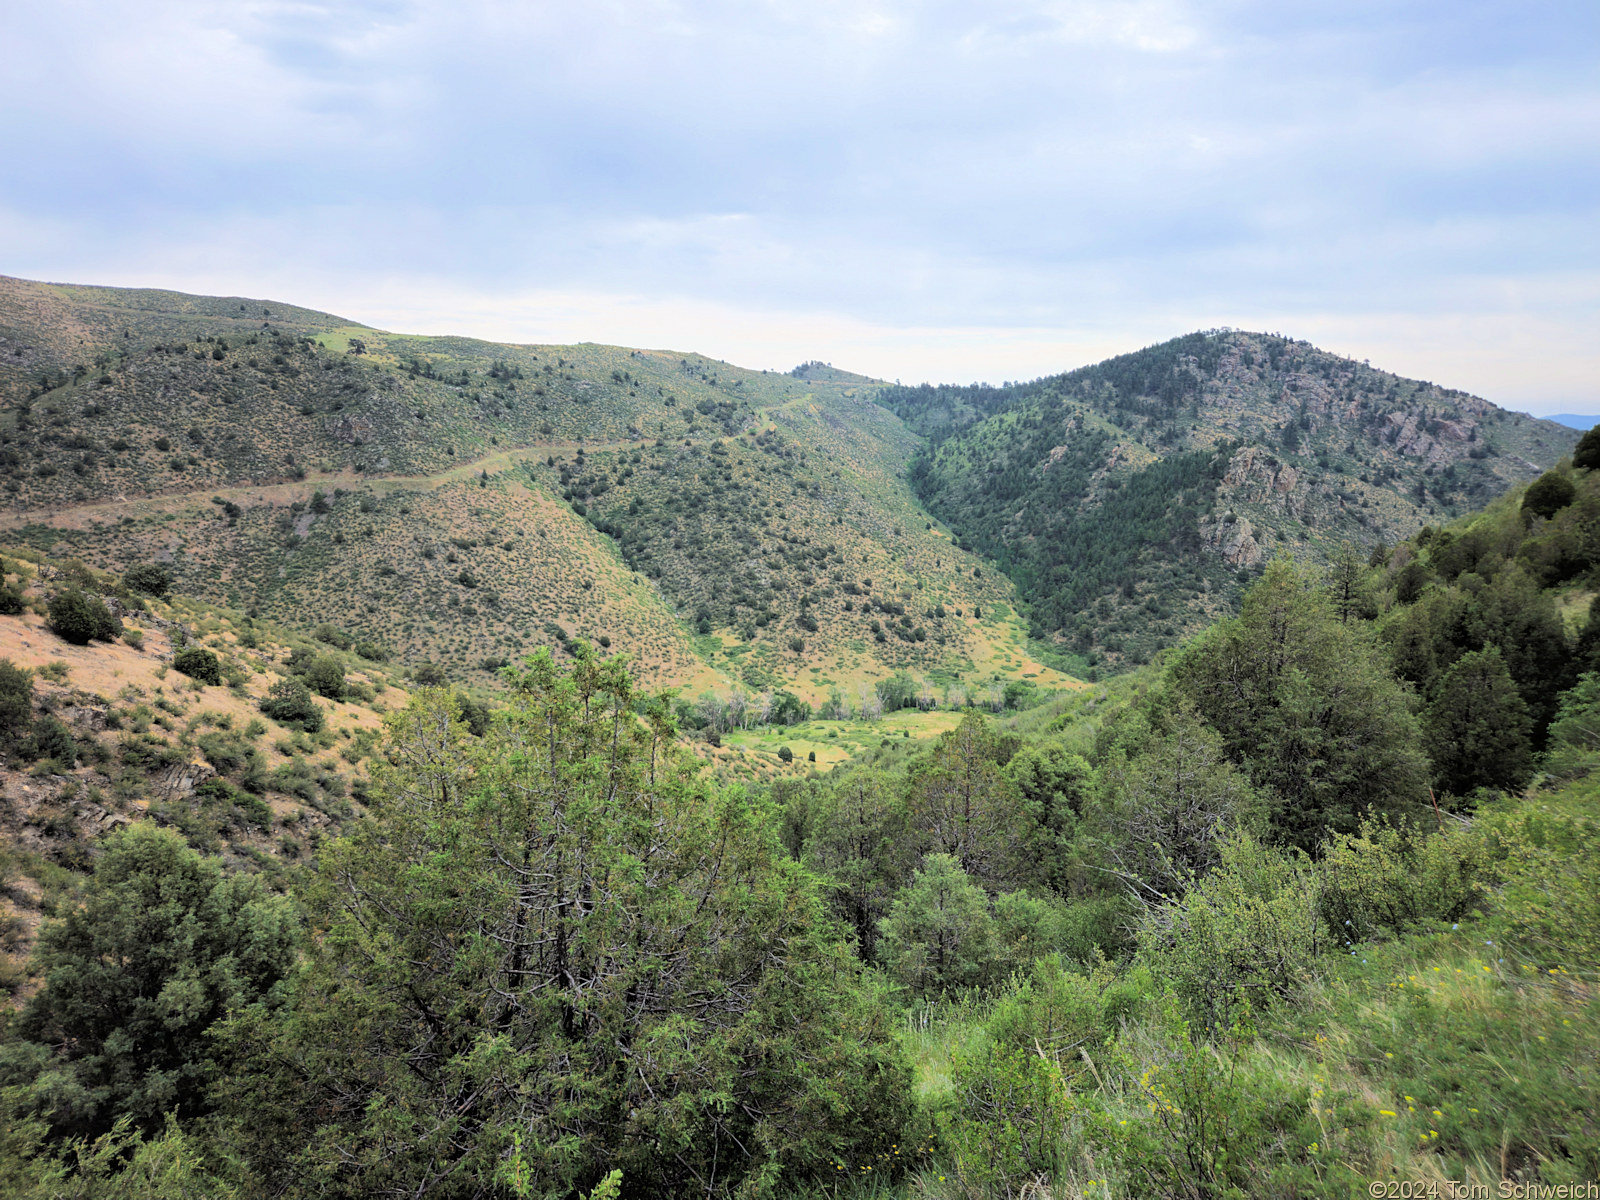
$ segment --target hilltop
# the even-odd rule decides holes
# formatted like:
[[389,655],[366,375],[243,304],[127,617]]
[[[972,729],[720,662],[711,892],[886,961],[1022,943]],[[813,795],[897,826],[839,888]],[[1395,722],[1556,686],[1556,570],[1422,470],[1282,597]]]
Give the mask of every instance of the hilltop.
[[1072,372],[1007,387],[888,387],[877,398],[928,440],[910,472],[920,497],[967,548],[998,560],[1029,603],[1034,634],[1056,638],[1095,664],[1141,663],[1233,607],[1240,587],[1280,550],[1326,559],[1346,540],[1365,552],[1482,505],[1554,465],[1576,443],[1577,433],[1556,423],[1513,413],[1461,391],[1403,377],[1276,335],[1227,330],[1192,334]]

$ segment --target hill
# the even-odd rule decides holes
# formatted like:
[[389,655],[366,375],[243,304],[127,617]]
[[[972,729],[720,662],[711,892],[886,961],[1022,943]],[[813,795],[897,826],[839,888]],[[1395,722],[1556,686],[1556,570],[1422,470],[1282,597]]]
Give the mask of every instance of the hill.
[[596,346],[520,346],[392,334],[276,302],[44,284],[0,279],[0,465],[12,506],[2,520],[24,544],[117,570],[151,559],[169,565],[182,591],[287,621],[312,613],[391,648],[405,664],[436,663],[458,677],[531,647],[581,636],[634,653],[652,680],[688,686],[768,688],[783,680],[814,702],[905,668],[949,682],[995,678],[1063,681],[1029,651],[1012,585],[931,522],[903,477],[918,437],[871,399],[880,384],[816,362],[787,373],[747,370],[696,355]]
[[965,547],[997,560],[1028,602],[1035,635],[1052,637],[1097,664],[1139,663],[1232,607],[1243,584],[1279,549],[1327,558],[1344,540],[1367,550],[1486,503],[1514,483],[1528,481],[1569,452],[1578,435],[1562,425],[1503,410],[1468,393],[1398,376],[1279,336],[1227,330],[1193,334],[1072,372],[1008,387],[885,387],[877,400],[926,437],[929,444],[910,469],[919,496]]
[[[774,1198],[1361,1195],[1386,1178],[1487,1195],[1579,1194],[1600,1167],[1597,1102],[1600,705],[1594,587],[1600,564],[1600,469],[1568,466],[1334,574],[1275,558],[1241,607],[1165,662],[1007,714],[947,713],[937,736],[868,742],[827,775],[781,755],[776,778],[735,757],[715,779],[672,743],[671,696],[646,695],[618,662],[535,659],[498,703],[396,687],[371,647],[323,626],[312,640],[163,590],[158,571],[113,577],[24,553],[0,560],[0,652],[0,697],[4,985],[16,1006],[0,1024],[7,1195],[365,1195],[402,1183],[418,1195],[658,1195],[738,1196],[759,1171]],[[315,729],[265,710],[292,679],[334,687],[344,698],[307,698]],[[86,646],[67,642],[80,589],[109,606]],[[474,1118],[434,1133],[466,1104]]]

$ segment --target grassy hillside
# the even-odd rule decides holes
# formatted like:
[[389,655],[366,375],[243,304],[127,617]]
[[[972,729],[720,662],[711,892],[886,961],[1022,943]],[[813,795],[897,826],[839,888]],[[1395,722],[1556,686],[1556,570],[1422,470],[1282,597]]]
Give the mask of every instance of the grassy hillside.
[[930,448],[912,467],[918,493],[969,547],[999,560],[1029,602],[1036,633],[1053,636],[1098,662],[1139,662],[1232,605],[1242,580],[1278,549],[1325,556],[1345,539],[1365,549],[1409,535],[1422,525],[1480,507],[1513,483],[1531,479],[1571,449],[1577,435],[1554,423],[1509,413],[1467,393],[1397,376],[1279,336],[1225,331],[1187,336],[1070,373],[1007,388],[885,388],[878,400],[929,438]]
[[[407,702],[392,667],[293,631],[188,597],[141,596],[74,560],[55,561],[24,548],[9,547],[0,558],[4,589],[22,600],[23,611],[0,618],[0,658],[24,674],[10,677],[0,737],[0,874],[8,900],[0,983],[9,994],[29,987],[21,966],[39,921],[90,862],[94,841],[133,822],[152,820],[176,829],[195,847],[222,859],[232,870],[266,874],[279,887],[361,808],[370,780],[368,768],[380,741],[382,715]],[[51,629],[47,601],[73,586],[104,595],[120,614],[121,634],[77,646]],[[319,722],[276,718],[261,705],[298,667],[315,659],[338,665],[337,699],[312,695]],[[185,649],[214,655],[219,677],[209,682],[174,668],[175,654]]]
[[1012,584],[937,529],[903,478],[920,439],[872,401],[876,382],[814,362],[786,374],[745,370],[699,356],[598,346],[517,346],[390,334],[274,303],[0,280],[0,465],[12,505],[0,520],[29,544],[118,570],[152,558],[170,565],[182,590],[292,622],[311,612],[388,644],[404,663],[437,662],[460,678],[532,646],[584,635],[631,651],[651,679],[694,688],[791,684],[810,700],[907,668],[941,679],[1063,679],[1028,650]]

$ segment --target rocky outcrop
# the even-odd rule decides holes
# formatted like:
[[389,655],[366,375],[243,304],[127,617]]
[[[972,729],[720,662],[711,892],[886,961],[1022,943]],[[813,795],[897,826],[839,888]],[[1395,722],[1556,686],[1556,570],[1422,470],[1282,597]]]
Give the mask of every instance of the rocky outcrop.
[[1256,531],[1250,520],[1241,517],[1231,520],[1223,519],[1200,529],[1208,548],[1217,553],[1232,567],[1245,567],[1254,565],[1262,559],[1262,549],[1255,535]]

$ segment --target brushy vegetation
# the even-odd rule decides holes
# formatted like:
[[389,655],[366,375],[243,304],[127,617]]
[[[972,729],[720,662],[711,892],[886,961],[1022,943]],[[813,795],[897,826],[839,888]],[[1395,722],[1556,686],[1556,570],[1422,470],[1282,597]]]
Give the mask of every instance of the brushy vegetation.
[[920,496],[963,543],[1001,562],[1030,605],[1036,633],[1057,637],[1095,664],[1141,663],[1212,621],[1237,595],[1236,569],[1250,569],[1283,549],[1330,558],[1343,539],[1366,544],[1407,534],[1425,522],[1474,510],[1571,449],[1576,435],[1552,423],[1511,414],[1464,393],[1400,377],[1276,336],[1217,330],[1183,337],[1069,373],[1002,388],[885,388],[877,398],[930,439],[911,471]]
[[[34,524],[0,560],[0,892],[0,1191],[13,1196],[884,1197],[930,1200],[1365,1195],[1372,1180],[1563,1185],[1600,1177],[1600,940],[1599,449],[1556,463],[1569,441],[1475,401],[1258,335],[1203,334],[1039,384],[1001,389],[887,389],[816,362],[778,376],[685,356],[396,337],[276,305],[6,283],[0,309],[75,315],[86,351],[45,318],[27,355],[0,365],[10,405],[4,467],[21,506],[153,492],[135,513],[77,508],[70,530]],[[1033,596],[1036,628],[1108,669],[1094,687],[1055,691],[1020,639],[1013,585],[973,552],[991,552]],[[1478,501],[1515,455],[1556,465],[1530,488],[1392,546],[1374,535]],[[928,519],[898,471],[921,435],[930,447],[916,478],[965,543]],[[693,679],[690,690],[653,690],[640,677]]]
[[[272,1194],[921,1196],[933,1198],[1362,1195],[1373,1180],[1561,1185],[1600,1173],[1597,930],[1600,926],[1600,706],[1586,625],[1565,626],[1578,574],[1535,576],[1529,563],[1566,529],[1580,558],[1590,475],[1575,471],[1570,502],[1546,515],[1511,499],[1470,522],[1322,571],[1275,561],[1240,609],[1158,668],[1006,713],[962,709],[933,743],[898,745],[760,789],[712,780],[682,753],[678,720],[729,715],[640,690],[626,664],[579,643],[508,670],[502,704],[426,689],[389,720],[387,750],[362,795],[366,813],[287,879],[289,899],[247,889],[225,903],[209,899],[225,878],[179,838],[140,825],[108,842],[39,941],[48,986],[25,1003],[0,1056],[15,1195],[149,1179],[147,1194]],[[116,938],[152,960],[142,995],[184,996],[192,1026],[171,1025],[159,1062],[82,1000]],[[352,637],[334,626],[289,654],[280,691],[313,694],[301,678]],[[160,878],[188,879],[138,929],[88,915],[135,910],[124,895]],[[15,729],[28,728],[27,673],[0,671]],[[920,716],[914,680],[887,680],[873,695]],[[791,695],[781,736],[817,720]],[[1471,570],[1454,569],[1461,544],[1478,547]],[[206,753],[230,761],[222,731]]]

